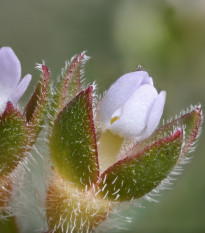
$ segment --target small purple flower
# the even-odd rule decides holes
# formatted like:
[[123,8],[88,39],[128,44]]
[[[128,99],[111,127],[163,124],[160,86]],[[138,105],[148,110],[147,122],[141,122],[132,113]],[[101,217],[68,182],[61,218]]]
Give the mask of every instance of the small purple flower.
[[8,101],[10,101],[14,104],[16,104],[22,96],[26,90],[31,80],[31,76],[32,75],[28,74],[20,81],[21,75],[21,65],[19,60],[12,49],[9,47],[2,47],[0,50],[0,115],[5,109],[5,107]]
[[154,131],[158,125],[161,118],[163,112],[166,95],[166,91],[161,91],[159,94],[153,85],[153,81],[151,77],[149,77],[148,73],[144,71],[137,71],[128,73],[120,77],[109,89],[105,94],[102,99],[100,105],[100,111],[101,119],[104,125],[105,129],[109,129],[113,134],[116,134],[122,137],[137,140],[141,140],[151,135]]

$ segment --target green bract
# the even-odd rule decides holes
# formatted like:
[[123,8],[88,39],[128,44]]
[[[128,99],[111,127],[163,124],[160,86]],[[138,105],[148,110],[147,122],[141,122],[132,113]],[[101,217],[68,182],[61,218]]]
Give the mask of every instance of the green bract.
[[97,150],[96,144],[95,131],[93,122],[92,105],[92,86],[87,89],[79,93],[60,113],[54,123],[52,131],[52,135],[50,141],[50,146],[51,158],[54,165],[55,170],[65,179],[75,183],[78,187],[90,186],[94,182],[95,182],[98,175],[98,171]]
[[4,176],[8,175],[18,164],[18,163],[23,157],[25,153],[27,144],[28,142],[28,131],[26,123],[23,117],[19,111],[13,107],[12,103],[8,102],[6,108],[4,112],[0,117],[0,178],[2,175]]
[[48,68],[44,65],[38,65],[41,67],[37,67],[42,71],[42,74],[39,82],[32,96],[25,109],[25,116],[27,121],[29,125],[30,137],[30,144],[34,144],[36,140],[44,122],[48,111],[48,104],[50,92],[49,81],[50,83],[50,72]]

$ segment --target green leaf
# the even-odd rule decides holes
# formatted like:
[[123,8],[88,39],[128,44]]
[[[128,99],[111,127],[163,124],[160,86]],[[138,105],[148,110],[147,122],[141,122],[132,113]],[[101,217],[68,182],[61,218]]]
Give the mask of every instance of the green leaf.
[[50,140],[50,148],[51,158],[54,165],[54,168],[61,177],[65,179],[75,183],[78,187],[82,187],[89,186],[97,180],[98,174],[98,164],[97,151],[95,131],[93,120],[92,105],[92,87],[89,88],[79,93],[60,113],[54,123],[52,134]]
[[49,86],[50,76],[50,72],[47,66],[43,65],[39,65],[39,67],[38,67],[42,72],[42,74],[39,82],[28,104],[27,105],[24,113],[28,123],[29,123],[29,128],[31,137],[30,138],[30,144],[32,144],[35,142],[38,135],[42,128],[42,126],[44,122],[45,117],[48,111],[48,105],[50,90]]
[[171,171],[175,165],[177,161],[180,154],[183,136],[181,131],[176,131],[173,135],[154,143],[139,154],[135,154],[124,159],[119,161],[109,168],[101,175],[99,183],[99,187],[103,196],[111,200],[116,201],[127,201],[141,197],[148,193],[159,185],[167,176]]
[[0,176],[10,174],[17,165],[24,155],[27,148],[28,138],[28,130],[26,124],[23,117],[20,112],[14,108],[11,102],[8,102],[6,108],[4,112],[0,117]]
[[128,152],[128,156],[132,154],[134,149],[135,153],[139,153],[146,148],[146,147],[154,142],[166,137],[170,136],[173,132],[179,129],[183,130],[184,139],[183,140],[183,145],[181,153],[181,157],[188,153],[195,142],[200,132],[200,128],[202,121],[202,111],[200,106],[196,106],[193,108],[192,106],[190,111],[175,120],[170,122],[171,123],[166,124],[160,128],[155,131],[150,137],[136,144],[132,151]]
[[88,59],[88,58],[85,54],[85,52],[82,53],[77,55],[72,58],[70,63],[65,65],[66,66],[62,72],[62,76],[56,86],[57,86],[55,93],[53,97],[53,102],[51,106],[51,114],[54,118],[55,119],[56,114],[64,108],[69,101],[73,98],[81,91],[82,91],[81,82],[81,77],[83,72],[83,68],[85,63]]

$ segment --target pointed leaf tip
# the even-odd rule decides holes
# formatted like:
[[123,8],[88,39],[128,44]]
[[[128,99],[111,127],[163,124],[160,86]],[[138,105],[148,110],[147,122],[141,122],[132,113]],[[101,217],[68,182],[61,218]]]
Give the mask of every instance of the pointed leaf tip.
[[14,107],[12,103],[8,101],[6,108],[4,112],[0,117],[0,176],[4,175],[5,176],[13,170],[24,155],[25,152],[27,148],[28,140],[28,132],[26,124],[23,117],[20,112],[16,109]]
[[[189,111],[185,114],[170,122],[164,125],[158,129],[149,137],[144,140],[141,141],[134,146],[135,153],[139,153],[144,150],[147,146],[163,138],[173,134],[173,132],[179,129],[184,132],[183,133],[183,141],[182,150],[180,156],[181,157],[182,157],[190,151],[197,139],[200,133],[200,130],[203,118],[201,106],[194,106],[196,107],[191,107]],[[129,151],[128,154],[129,156]]]
[[94,124],[93,120],[92,103],[92,87],[89,88],[79,93],[59,114],[54,124],[50,141],[50,146],[51,158],[55,169],[60,176],[65,179],[74,183],[79,187],[91,186],[91,184],[95,182],[98,176],[98,162],[96,140]]
[[52,104],[52,110],[50,114],[55,118],[55,117],[66,105],[70,100],[76,96],[79,92],[83,90],[81,81],[83,72],[83,68],[85,63],[88,59],[89,57],[83,52],[73,57],[70,62],[66,63],[65,67],[62,71],[62,76],[59,81],[57,85],[57,90],[54,96],[54,100]]
[[183,147],[181,156],[183,156],[189,152],[197,140],[200,134],[203,118],[201,106],[195,106],[193,110],[190,112],[184,115],[180,118],[175,121],[179,121],[181,123],[184,130],[185,137],[184,141],[184,145]]
[[50,76],[50,72],[49,68],[45,65],[42,65],[42,72],[44,77],[49,77]]
[[188,153],[191,149],[199,135],[203,117],[202,115],[202,111],[201,106],[194,106],[196,107],[191,107],[189,111],[185,114],[171,122],[167,124],[166,124],[157,130],[153,136],[158,138],[165,134],[169,135],[172,132],[177,128],[183,130],[184,137],[182,150],[180,155],[181,157]]
[[8,102],[7,103],[6,107],[4,111],[0,117],[3,118],[8,114],[13,111],[15,111],[15,109],[12,103],[10,101]]
[[30,100],[27,105],[24,113],[28,123],[29,123],[29,127],[31,132],[32,137],[30,141],[33,143],[35,142],[37,136],[41,129],[46,115],[48,110],[48,103],[50,91],[49,83],[50,81],[50,73],[49,69],[46,65],[42,64],[44,65],[38,65],[37,68],[42,72],[40,80]]
[[162,139],[147,147],[139,154],[135,154],[134,150],[129,156],[124,159],[119,161],[115,164],[109,168],[101,175],[99,183],[99,187],[104,198],[106,197],[111,200],[116,201],[127,201],[141,197],[148,193],[158,186],[167,176],[171,171],[175,165],[177,161],[181,151],[181,147],[183,139],[183,134],[181,130],[177,130],[174,134],[164,139]]

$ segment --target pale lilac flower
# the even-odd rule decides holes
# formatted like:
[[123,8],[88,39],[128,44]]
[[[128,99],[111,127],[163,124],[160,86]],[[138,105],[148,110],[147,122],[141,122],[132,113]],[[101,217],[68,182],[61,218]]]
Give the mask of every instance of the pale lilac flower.
[[3,112],[8,101],[10,101],[14,104],[16,104],[22,96],[26,90],[31,80],[31,76],[32,75],[28,74],[21,80],[20,81],[21,75],[21,65],[19,60],[12,49],[9,47],[2,47],[0,50],[0,114]]
[[101,119],[104,125],[105,129],[109,129],[112,133],[120,136],[126,138],[141,140],[151,135],[154,131],[158,125],[161,118],[163,112],[166,95],[166,91],[161,91],[159,94],[153,85],[153,81],[151,77],[149,77],[148,73],[144,71],[136,71],[134,72],[128,73],[120,77],[109,89],[105,94],[102,99],[100,105],[100,111]]

